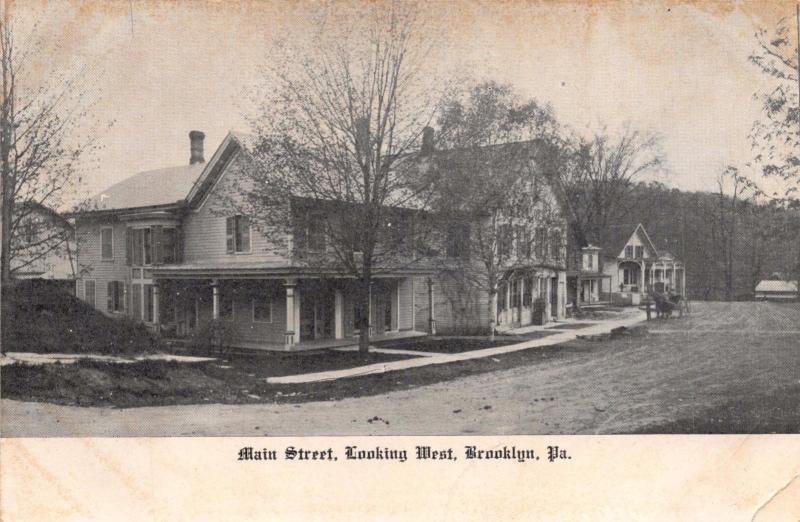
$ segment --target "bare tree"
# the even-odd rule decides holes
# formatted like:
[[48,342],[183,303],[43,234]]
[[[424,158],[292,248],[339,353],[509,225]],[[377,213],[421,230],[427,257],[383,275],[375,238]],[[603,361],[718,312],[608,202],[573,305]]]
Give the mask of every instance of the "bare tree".
[[[68,235],[57,219],[37,219],[37,213],[60,210],[66,198],[81,181],[77,168],[80,158],[94,146],[91,138],[81,143],[76,136],[76,122],[86,116],[88,107],[80,91],[75,88],[76,77],[54,73],[49,75],[29,74],[35,55],[43,50],[34,33],[25,38],[26,48],[16,46],[15,31],[8,6],[3,2],[3,12],[0,21],[0,67],[2,95],[0,102],[0,173],[2,187],[2,282],[9,281],[13,273],[67,246]],[[49,79],[37,84],[36,79],[44,77]],[[33,235],[30,231],[34,225],[37,229]]]
[[[604,130],[589,139],[576,137],[565,137],[558,149],[560,156],[558,168],[553,171],[558,175],[563,192],[563,200],[570,224],[569,257],[578,260],[581,249],[591,239],[602,238],[603,232],[613,220],[624,216],[627,207],[625,199],[630,195],[636,181],[647,173],[654,172],[664,164],[660,148],[660,138],[656,135],[641,132],[626,126],[617,138]],[[580,292],[582,262],[576,262],[577,275],[576,290]]]
[[[311,266],[322,267],[355,277],[358,283],[357,323],[367,326],[370,289],[375,270],[395,261],[398,253],[409,245],[387,240],[388,236],[407,237],[408,232],[390,232],[400,227],[410,227],[414,214],[425,208],[425,190],[412,149],[418,147],[423,129],[432,118],[437,104],[435,79],[425,72],[430,41],[415,10],[408,4],[394,4],[389,10],[377,5],[353,7],[351,12],[324,10],[305,50],[299,42],[277,46],[258,94],[258,110],[251,120],[254,137],[245,176],[235,191],[246,196],[240,204],[267,238],[281,245]],[[369,349],[369,328],[360,327],[359,347],[363,353]],[[320,220],[314,231],[298,224],[310,219]]]
[[[755,156],[755,164],[759,166],[765,178],[780,180],[782,186],[775,190],[769,190],[769,197],[789,209],[800,207],[800,75],[798,68],[800,57],[800,7],[796,7],[796,16],[781,18],[774,29],[760,28],[755,35],[757,47],[749,59],[771,80],[767,89],[756,92],[753,97],[762,104],[762,116],[753,125],[750,135]],[[788,222],[783,232],[788,242],[795,242],[796,254],[795,278],[800,288],[800,218]]]
[[550,108],[533,100],[524,101],[508,86],[489,81],[474,85],[446,101],[439,119],[440,137],[436,144],[446,149],[434,155],[436,178],[436,198],[433,204],[446,237],[444,263],[458,272],[463,281],[486,292],[491,338],[495,333],[499,285],[506,271],[516,263],[523,263],[533,257],[534,235],[531,224],[544,229],[562,224],[549,182],[547,155],[550,151],[549,138],[557,133],[558,126]]

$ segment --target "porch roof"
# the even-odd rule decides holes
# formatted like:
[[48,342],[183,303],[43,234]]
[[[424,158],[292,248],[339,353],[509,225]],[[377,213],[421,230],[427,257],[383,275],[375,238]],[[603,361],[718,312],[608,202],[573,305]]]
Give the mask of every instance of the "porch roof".
[[[154,278],[171,279],[234,279],[249,278],[253,279],[316,278],[324,277],[329,278],[342,278],[346,279],[355,278],[352,274],[332,267],[315,267],[291,265],[285,262],[274,262],[210,261],[157,266],[151,269]],[[436,271],[427,267],[413,267],[374,268],[372,277],[379,278],[404,277],[415,275],[433,275]]]
[[[593,272],[581,271],[581,279],[594,279],[607,278],[611,278],[611,275],[600,272],[591,271]],[[567,277],[573,277],[577,276],[578,272],[577,270],[567,271]]]

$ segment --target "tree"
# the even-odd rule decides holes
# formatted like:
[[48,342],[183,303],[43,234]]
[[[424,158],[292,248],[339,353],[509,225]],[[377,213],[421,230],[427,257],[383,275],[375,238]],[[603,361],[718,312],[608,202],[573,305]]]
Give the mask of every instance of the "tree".
[[[430,43],[417,12],[407,4],[395,4],[388,10],[378,4],[345,11],[324,11],[305,49],[302,42],[278,44],[257,96],[257,110],[251,121],[254,139],[244,178],[235,191],[245,196],[240,205],[262,233],[275,243],[299,253],[300,242],[323,243],[322,255],[309,255],[304,262],[357,278],[358,286],[356,323],[367,326],[370,289],[375,270],[393,262],[402,246],[386,240],[389,228],[400,226],[398,218],[407,225],[411,214],[425,207],[425,187],[420,185],[410,150],[417,148],[423,129],[432,118],[436,107],[436,84],[434,76],[426,73],[426,56]],[[320,223],[311,236],[293,226],[311,212]],[[369,351],[369,328],[360,327],[359,351]]]
[[[36,54],[42,51],[42,44],[33,35],[25,39],[29,47],[23,48],[16,46],[15,31],[8,6],[4,2],[0,28],[0,66],[2,97],[0,101],[0,176],[2,180],[2,253],[0,261],[2,281],[7,282],[13,277],[13,273],[66,246],[67,236],[56,220],[36,220],[36,212],[59,210],[66,198],[80,182],[77,162],[94,147],[91,139],[81,142],[76,139],[76,123],[87,114],[88,107],[81,92],[76,89],[76,78],[53,72],[47,75],[29,73]],[[31,243],[30,226],[39,226]],[[36,83],[35,78],[48,77],[50,82]]]
[[[762,104],[762,116],[753,125],[750,136],[755,155],[754,159],[766,180],[779,180],[781,186],[776,190],[768,190],[771,199],[775,199],[789,209],[797,207],[800,194],[800,74],[798,70],[798,56],[800,52],[800,7],[797,7],[796,21],[786,18],[781,18],[774,29],[760,28],[755,35],[757,47],[749,58],[752,63],[771,80],[768,89],[754,93],[754,98]],[[795,243],[797,252],[795,271],[797,283],[800,288],[800,219],[789,222],[784,232],[787,241]]]
[[725,298],[728,302],[734,299],[735,260],[740,256],[739,252],[740,248],[739,243],[743,236],[740,226],[743,220],[747,202],[754,195],[752,191],[753,185],[748,178],[740,174],[739,170],[733,166],[728,166],[717,176],[717,214],[718,246],[717,265],[722,269]]
[[[550,179],[547,170],[550,139],[558,133],[558,126],[550,108],[533,100],[524,101],[508,86],[489,81],[477,84],[451,96],[444,104],[438,120],[440,131],[437,145],[446,149],[434,155],[436,196],[432,204],[447,235],[448,250],[445,263],[454,264],[465,282],[486,291],[491,338],[495,333],[499,285],[504,274],[515,261],[532,256],[531,248],[534,238],[528,229],[533,221],[540,227],[550,227],[560,224],[560,215],[548,183]],[[454,248],[453,241],[464,246]]]
[[[620,219],[629,207],[627,199],[634,187],[634,182],[645,174],[655,171],[663,164],[658,136],[634,130],[626,126],[617,138],[607,132],[597,133],[591,138],[567,137],[559,149],[561,157],[555,170],[563,187],[564,203],[570,223],[572,238],[567,244],[578,251],[568,253],[573,260],[579,256],[580,248],[588,243],[591,239],[602,238],[604,232],[614,219]],[[581,290],[581,263],[577,263],[577,292]]]

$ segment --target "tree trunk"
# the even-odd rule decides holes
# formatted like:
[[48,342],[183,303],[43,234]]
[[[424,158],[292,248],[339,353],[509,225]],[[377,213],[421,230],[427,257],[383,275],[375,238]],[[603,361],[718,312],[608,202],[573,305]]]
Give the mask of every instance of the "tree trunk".
[[489,341],[494,343],[495,337],[497,310],[497,287],[496,283],[490,283],[488,310],[489,314]]

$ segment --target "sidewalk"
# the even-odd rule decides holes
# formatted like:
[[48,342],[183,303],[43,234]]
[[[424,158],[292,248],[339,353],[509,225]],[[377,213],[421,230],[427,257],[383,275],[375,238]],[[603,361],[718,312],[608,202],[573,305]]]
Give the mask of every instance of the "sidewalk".
[[[340,370],[267,378],[267,382],[274,384],[288,384],[309,383],[402,370],[436,364],[442,364],[492,356],[529,349],[555,345],[571,341],[580,336],[585,336],[606,334],[619,327],[629,327],[646,320],[646,314],[639,312],[616,320],[597,322],[580,329],[570,330],[540,339],[527,341],[516,344],[495,347],[454,354],[438,354],[434,355],[402,350],[420,356],[416,358],[376,364]],[[584,323],[589,323],[589,321],[574,321]]]

